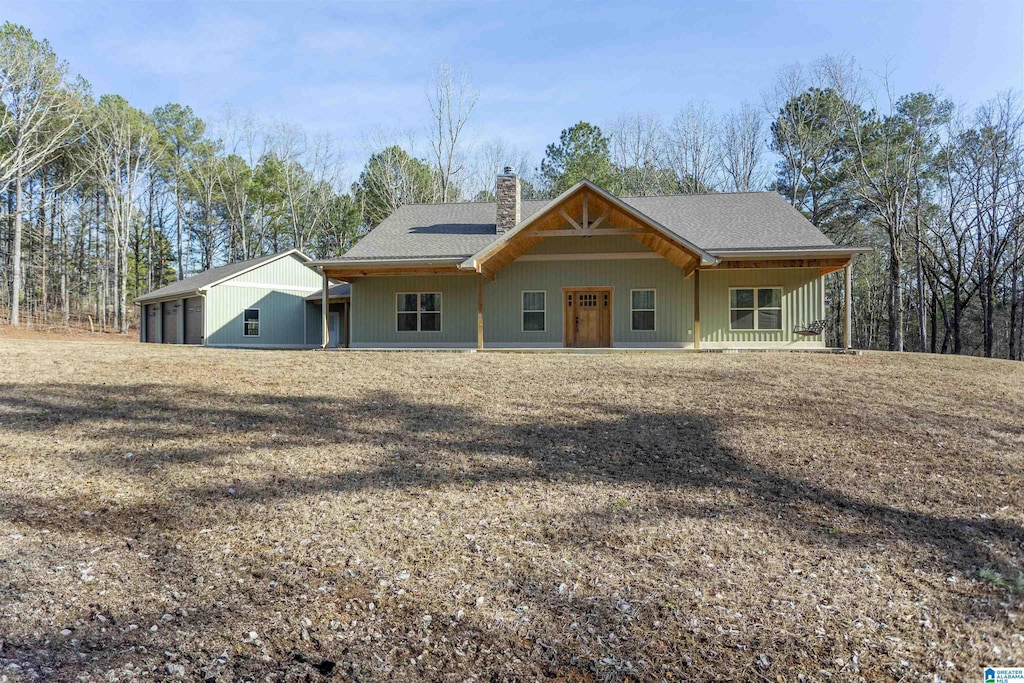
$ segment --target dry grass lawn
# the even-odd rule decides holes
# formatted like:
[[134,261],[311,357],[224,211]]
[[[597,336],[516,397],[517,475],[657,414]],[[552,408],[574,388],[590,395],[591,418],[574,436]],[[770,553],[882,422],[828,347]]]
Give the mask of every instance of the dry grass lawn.
[[251,352],[132,344],[5,340],[0,345],[0,669],[7,680],[452,680],[979,680],[982,665],[1024,663],[1024,365],[976,359],[886,355],[555,355]]
[[[33,327],[24,326],[14,327],[4,322],[0,322],[0,343],[10,340],[67,341],[97,341],[127,343],[135,343],[138,338],[138,331],[134,330],[128,335],[123,335],[113,331],[91,331],[84,325],[77,323],[73,326],[65,327],[61,326],[41,327],[37,325]],[[8,314],[4,311],[0,311],[0,317],[6,320]]]

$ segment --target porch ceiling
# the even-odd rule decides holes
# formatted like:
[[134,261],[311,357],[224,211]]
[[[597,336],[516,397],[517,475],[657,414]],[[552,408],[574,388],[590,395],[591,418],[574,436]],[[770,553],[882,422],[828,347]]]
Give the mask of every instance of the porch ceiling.
[[783,268],[818,268],[820,277],[843,269],[852,262],[852,256],[836,256],[827,258],[787,258],[743,259],[723,260],[716,266],[707,270],[760,269]]
[[332,280],[351,283],[353,280],[368,277],[422,275],[454,275],[465,274],[467,271],[459,269],[458,260],[453,260],[447,263],[420,264],[416,263],[346,264],[326,264],[321,267],[322,271]]

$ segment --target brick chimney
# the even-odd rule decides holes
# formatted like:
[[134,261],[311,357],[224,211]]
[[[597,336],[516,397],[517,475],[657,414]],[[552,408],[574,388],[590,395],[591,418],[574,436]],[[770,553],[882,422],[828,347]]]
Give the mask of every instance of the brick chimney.
[[497,186],[496,199],[497,203],[496,232],[501,235],[515,227],[520,222],[521,208],[521,188],[520,181],[513,167],[507,165],[497,177]]

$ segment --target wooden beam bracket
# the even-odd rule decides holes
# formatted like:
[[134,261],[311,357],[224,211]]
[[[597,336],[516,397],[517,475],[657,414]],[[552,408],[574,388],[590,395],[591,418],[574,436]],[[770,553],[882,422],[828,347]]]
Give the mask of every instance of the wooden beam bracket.
[[592,229],[589,224],[588,215],[588,193],[584,190],[582,193],[582,210],[581,225],[586,237],[591,236]]
[[562,217],[574,228],[581,233],[585,232],[582,226],[574,219],[563,209],[559,207],[559,212]]
[[[537,237],[544,238],[548,237],[569,236],[581,237],[586,235],[580,230],[569,228],[565,229],[537,230],[530,230],[519,233],[524,237]],[[590,235],[594,236],[637,235],[648,234],[646,230],[636,229],[605,228],[598,230],[591,230]]]
[[593,233],[600,224],[606,220],[610,213],[610,206],[593,222],[589,225],[588,229]]
[[482,264],[478,264],[477,272],[485,277],[490,281],[495,281],[495,273]]

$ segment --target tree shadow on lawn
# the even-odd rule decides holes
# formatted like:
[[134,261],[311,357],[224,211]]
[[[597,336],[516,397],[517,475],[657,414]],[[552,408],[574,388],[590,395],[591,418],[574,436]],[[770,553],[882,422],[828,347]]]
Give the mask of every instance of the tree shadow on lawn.
[[[1006,555],[1015,555],[1024,534],[1022,526],[1002,521],[931,514],[870,502],[763,468],[738,455],[721,440],[719,422],[703,415],[624,410],[597,402],[553,412],[543,421],[497,419],[459,405],[413,402],[383,391],[346,404],[330,396],[254,395],[192,390],[183,395],[178,386],[137,385],[127,397],[123,387],[70,384],[32,385],[0,384],[0,429],[10,432],[44,432],[70,427],[86,432],[79,454],[68,456],[126,472],[146,471],[152,462],[183,464],[212,461],[240,451],[240,443],[218,443],[218,438],[234,431],[249,449],[319,448],[330,453],[332,445],[350,445],[383,453],[376,467],[308,476],[274,477],[266,482],[242,483],[231,498],[239,504],[251,501],[265,502],[328,491],[356,491],[380,488],[445,486],[473,480],[493,482],[562,481],[606,481],[647,484],[660,488],[713,488],[743,492],[781,517],[780,527],[815,537],[822,531],[820,522],[801,515],[801,505],[809,504],[858,517],[872,533],[860,535],[864,545],[887,538],[949,549],[952,568],[969,573],[982,566],[1013,574],[1017,566],[1007,566]],[[31,519],[43,513],[53,502],[6,493],[3,520]],[[178,486],[179,498],[199,502],[226,497],[225,486]],[[162,521],[165,505],[157,500],[135,509],[136,516]],[[123,450],[136,447],[135,458],[110,457],[109,443]],[[699,516],[714,515],[713,504],[691,513]],[[147,454],[139,450],[159,441],[170,441]],[[452,454],[469,456],[460,465]],[[88,524],[101,514],[79,519]]]
[[[828,548],[846,544],[870,547],[879,543],[904,542],[926,549],[938,571],[972,575],[982,566],[1013,577],[1019,571],[1022,528],[1013,523],[925,513],[869,501],[825,487],[787,477],[746,460],[723,442],[719,421],[701,415],[622,409],[597,402],[570,408],[555,406],[539,420],[521,414],[502,419],[460,406],[412,401],[383,391],[347,403],[330,396],[253,395],[196,390],[183,394],[177,386],[145,385],[130,388],[74,384],[0,385],[0,430],[13,434],[51,434],[64,428],[84,437],[75,454],[66,457],[123,475],[140,475],[140,486],[155,464],[190,466],[238,453],[239,444],[222,442],[232,432],[254,449],[314,448],[329,453],[342,446],[373,454],[374,466],[307,475],[269,476],[261,482],[250,474],[230,496],[222,483],[193,485],[168,482],[174,497],[98,508],[92,500],[93,514],[67,514],[83,504],[80,499],[35,496],[4,490],[0,518],[9,523],[101,536],[149,537],[192,528],[191,510],[217,501],[241,508],[326,493],[464,486],[468,480],[493,484],[551,482],[570,487],[599,481],[651,487],[665,499],[657,514],[712,519],[737,512],[716,502],[671,504],[673,493],[690,489],[733,492],[793,541]],[[598,536],[630,522],[628,513],[608,509],[588,517],[597,531],[549,539],[584,552],[602,553]],[[523,655],[548,660],[549,667],[594,668],[592,652],[547,653],[534,641]],[[614,621],[623,617],[612,596],[604,600],[564,608],[583,622]],[[97,636],[92,655],[124,662],[127,645]],[[857,533],[835,535],[827,520],[841,516],[856,523]],[[47,647],[61,640],[53,636],[25,643],[8,642],[15,652]],[[110,456],[111,444],[136,450],[133,460]],[[496,636],[471,624],[454,628],[453,635],[471,627],[482,640]],[[523,577],[524,582],[551,583],[553,576]],[[208,608],[210,624],[230,616]],[[633,662],[643,658],[644,643],[636,643]],[[93,666],[70,658],[66,666]]]

